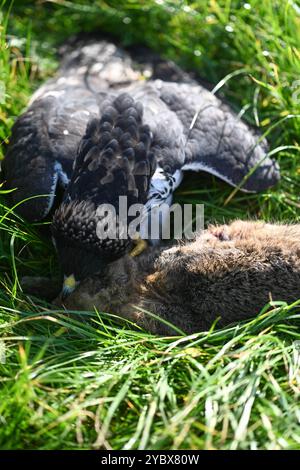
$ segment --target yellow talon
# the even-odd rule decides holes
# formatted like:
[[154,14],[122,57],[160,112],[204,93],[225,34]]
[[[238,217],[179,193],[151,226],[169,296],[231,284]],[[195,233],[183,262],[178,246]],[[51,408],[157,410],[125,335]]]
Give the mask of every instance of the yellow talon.
[[147,241],[139,238],[139,239],[133,241],[133,242],[135,245],[135,246],[130,253],[131,258],[132,257],[135,257],[139,255],[145,250],[148,248],[148,244]]

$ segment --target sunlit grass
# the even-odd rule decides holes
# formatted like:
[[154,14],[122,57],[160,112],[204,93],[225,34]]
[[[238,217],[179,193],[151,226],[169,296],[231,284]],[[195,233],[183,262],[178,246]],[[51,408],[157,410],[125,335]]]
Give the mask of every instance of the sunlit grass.
[[[269,306],[251,321],[226,329],[197,334],[187,337],[159,338],[118,325],[112,315],[94,312],[67,313],[53,310],[43,301],[26,297],[20,288],[19,278],[24,275],[55,275],[58,271],[55,255],[47,235],[46,226],[29,225],[8,208],[0,188],[0,363],[0,448],[29,448],[52,449],[66,448],[161,449],[292,449],[300,447],[299,421],[300,363],[299,303],[291,306],[278,303]],[[300,159],[299,147],[300,115],[300,15],[297,3],[290,1],[165,1],[144,0],[118,1],[56,0],[31,2],[15,1],[11,11],[9,2],[0,2],[0,156],[4,153],[11,126],[26,104],[32,91],[56,69],[56,46],[73,33],[97,30],[114,36],[125,45],[145,44],[173,59],[213,85],[221,84],[218,94],[227,100],[249,123],[259,125],[281,166],[282,178],[278,186],[258,195],[232,194],[232,188],[214,177],[189,174],[176,195],[177,202],[205,203],[205,221],[228,221],[234,218],[258,217],[268,220],[299,221]]]

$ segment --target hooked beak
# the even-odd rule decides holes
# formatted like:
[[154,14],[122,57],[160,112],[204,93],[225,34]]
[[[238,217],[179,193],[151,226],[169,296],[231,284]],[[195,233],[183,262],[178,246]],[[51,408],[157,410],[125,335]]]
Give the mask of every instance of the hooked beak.
[[63,300],[71,294],[75,289],[78,284],[73,274],[69,276],[65,276],[62,291],[62,298]]

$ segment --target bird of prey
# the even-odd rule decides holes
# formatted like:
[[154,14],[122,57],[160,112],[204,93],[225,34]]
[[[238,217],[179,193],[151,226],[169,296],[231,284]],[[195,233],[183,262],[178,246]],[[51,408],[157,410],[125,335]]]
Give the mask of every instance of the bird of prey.
[[[277,163],[268,157],[266,141],[217,97],[171,63],[158,59],[154,55],[130,54],[106,40],[80,38],[69,42],[62,50],[61,64],[56,76],[39,88],[32,98],[26,111],[16,120],[3,164],[2,171],[7,189],[16,189],[10,193],[11,203],[22,216],[31,221],[41,220],[57,211],[53,220],[53,231],[63,268],[67,277],[71,274],[82,272],[81,277],[96,271],[92,256],[82,256],[82,263],[77,266],[78,258],[76,250],[85,247],[93,237],[88,230],[81,230],[79,239],[75,226],[90,219],[89,206],[95,198],[112,200],[124,190],[126,178],[131,174],[126,165],[130,166],[129,157],[120,152],[124,158],[124,180],[121,185],[113,170],[113,182],[101,173],[110,157],[105,156],[106,163],[101,168],[97,166],[100,159],[99,152],[111,152],[113,158],[120,157],[118,149],[124,150],[121,144],[132,131],[131,140],[143,146],[143,161],[134,177],[136,186],[143,189],[138,201],[145,199],[145,189],[148,209],[166,202],[171,205],[174,190],[179,185],[186,170],[206,171],[245,191],[254,192],[264,190],[279,181],[279,169]],[[126,137],[122,136],[119,131],[112,138],[117,140],[118,147],[108,147],[101,136],[107,132],[106,121],[111,132],[111,120],[105,121],[105,103],[117,103],[121,96],[126,96],[125,102],[132,100],[126,112],[119,107],[116,112],[121,114],[122,126],[117,126]],[[85,159],[87,153],[89,159],[95,158],[95,162],[88,163]],[[62,249],[61,232],[66,234]],[[90,147],[93,143],[96,147],[95,155]],[[71,248],[76,238],[76,249]],[[152,175],[153,164],[156,169]]]
[[[53,240],[63,267],[65,276],[64,289],[66,295],[83,279],[103,270],[104,266],[126,253],[130,245],[130,239],[127,235],[126,229],[133,216],[123,221],[119,213],[119,196],[125,196],[128,207],[138,203],[144,205],[147,200],[151,178],[155,169],[155,160],[150,148],[151,133],[148,126],[142,124],[143,109],[141,104],[134,101],[130,95],[124,93],[113,99],[102,102],[100,119],[95,118],[89,121],[85,134],[80,143],[77,156],[74,163],[71,179],[65,191],[62,201],[53,216],[52,227]],[[114,207],[117,225],[115,237],[100,236],[96,225],[103,221],[104,226],[107,219],[99,210],[104,205]]]

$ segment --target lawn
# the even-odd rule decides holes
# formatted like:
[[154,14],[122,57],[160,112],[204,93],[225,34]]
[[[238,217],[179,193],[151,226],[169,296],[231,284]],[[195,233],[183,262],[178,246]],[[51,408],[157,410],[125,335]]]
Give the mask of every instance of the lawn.
[[[224,329],[180,337],[160,338],[124,327],[118,327],[112,315],[96,312],[68,315],[61,311],[53,311],[43,300],[27,298],[20,288],[19,278],[24,275],[55,275],[58,269],[55,253],[48,239],[41,234],[41,224],[29,225],[6,207],[4,194],[0,186],[0,449],[300,449],[300,409],[299,405],[300,357],[299,304],[271,303],[251,321]],[[147,45],[213,84],[220,84],[219,96],[224,97],[250,123],[258,125],[269,140],[272,153],[281,165],[282,179],[276,187],[263,193],[251,196],[232,192],[232,188],[212,177],[195,176],[188,179],[176,194],[176,201],[205,203],[205,223],[252,217],[281,221],[300,222],[300,154],[300,6],[296,0],[203,1],[123,0],[82,0],[16,1],[12,4],[4,0],[0,6],[0,156],[4,154],[4,147],[13,122],[26,105],[33,90],[56,71],[56,47],[74,32],[99,30],[113,35],[125,45],[140,44]]]

